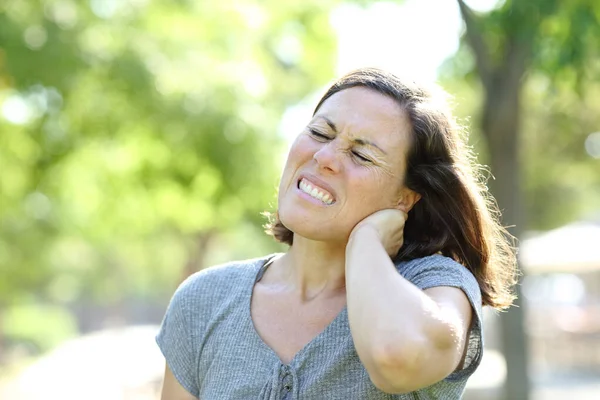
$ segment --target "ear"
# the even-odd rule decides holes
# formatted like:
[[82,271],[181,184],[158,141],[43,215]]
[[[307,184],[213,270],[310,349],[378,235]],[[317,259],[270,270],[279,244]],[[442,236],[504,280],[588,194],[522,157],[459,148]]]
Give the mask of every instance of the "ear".
[[406,215],[421,198],[421,195],[406,187],[403,187],[400,192],[399,197],[396,208],[406,213]]

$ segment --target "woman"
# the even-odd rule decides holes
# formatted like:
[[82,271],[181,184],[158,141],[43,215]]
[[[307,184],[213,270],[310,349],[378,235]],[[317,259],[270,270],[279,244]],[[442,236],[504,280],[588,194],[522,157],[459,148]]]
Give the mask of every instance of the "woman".
[[167,360],[162,399],[175,399],[460,399],[467,379],[477,367],[482,356],[481,309],[483,305],[501,309],[511,305],[515,259],[486,190],[471,169],[470,156],[451,117],[433,95],[382,70],[362,69],[344,76],[332,86],[317,105],[313,118],[291,147],[279,187],[277,213],[268,230],[278,240],[291,246],[285,254],[226,264],[194,274],[176,290],[156,340]]

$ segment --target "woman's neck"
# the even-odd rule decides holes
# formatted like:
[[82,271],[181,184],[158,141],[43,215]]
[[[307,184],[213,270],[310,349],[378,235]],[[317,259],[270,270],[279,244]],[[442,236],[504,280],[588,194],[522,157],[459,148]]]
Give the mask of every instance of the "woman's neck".
[[297,293],[302,301],[309,301],[317,297],[338,295],[345,290],[345,243],[334,244],[310,240],[295,235],[293,244],[287,253],[273,263],[279,265],[273,271],[272,279],[290,286],[293,291]]

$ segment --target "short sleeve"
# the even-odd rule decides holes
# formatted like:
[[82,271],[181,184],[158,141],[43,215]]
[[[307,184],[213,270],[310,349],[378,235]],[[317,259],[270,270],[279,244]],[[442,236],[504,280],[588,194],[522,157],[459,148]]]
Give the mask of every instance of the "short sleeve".
[[189,277],[188,280],[184,281],[176,291],[169,304],[160,329],[156,337],[156,341],[171,371],[182,387],[195,397],[199,397],[198,372],[198,355],[197,334],[193,328],[192,311],[195,303],[193,286]]
[[423,290],[434,287],[445,286],[460,288],[466,295],[471,305],[473,312],[471,327],[468,336],[467,351],[462,369],[455,371],[444,380],[453,381],[464,380],[470,376],[480,364],[483,351],[482,320],[482,300],[479,284],[471,272],[464,266],[447,257],[440,255],[434,255],[397,264],[398,271],[408,280],[416,286]]

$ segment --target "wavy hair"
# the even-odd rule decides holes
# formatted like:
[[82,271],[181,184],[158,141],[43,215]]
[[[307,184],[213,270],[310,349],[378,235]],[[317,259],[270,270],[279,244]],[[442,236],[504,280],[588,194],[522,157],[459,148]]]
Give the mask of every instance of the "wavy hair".
[[[500,212],[483,179],[482,168],[474,162],[475,158],[467,144],[463,129],[458,125],[448,110],[443,92],[435,94],[411,81],[405,81],[390,73],[377,69],[370,68],[353,71],[334,82],[318,103],[313,114],[317,112],[323,103],[334,94],[351,87],[365,87],[390,97],[396,101],[407,114],[412,126],[412,143],[407,155],[407,167],[404,185],[422,196],[409,213],[404,229],[404,243],[395,260],[408,260],[438,253],[451,258],[468,268],[478,281],[482,296],[482,303],[497,309],[505,309],[511,305],[515,297],[512,290],[516,280],[516,261],[513,238],[499,222]],[[266,232],[282,243],[293,245],[293,233],[285,227],[274,212],[266,226]]]

